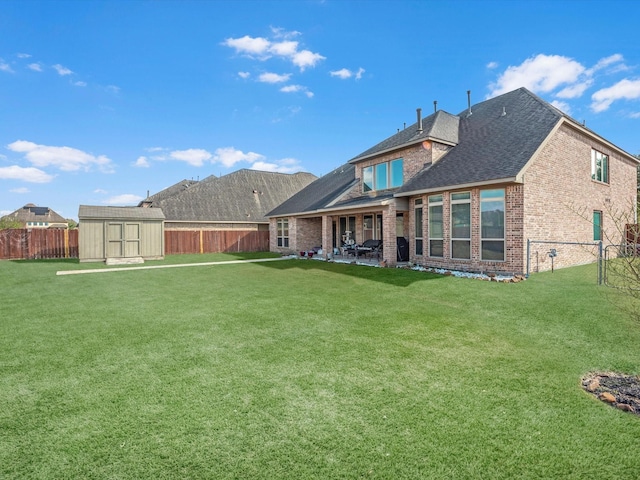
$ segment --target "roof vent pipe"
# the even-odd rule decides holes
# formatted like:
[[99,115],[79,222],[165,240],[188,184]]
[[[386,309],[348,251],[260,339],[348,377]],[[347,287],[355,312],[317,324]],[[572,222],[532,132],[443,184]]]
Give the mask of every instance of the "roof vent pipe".
[[503,106],[503,110],[501,116],[506,116],[506,107]]
[[467,117],[471,115],[472,114],[471,107],[471,91],[469,90],[467,90],[468,102],[468,112]]
[[421,112],[422,114],[422,110],[421,108],[417,108],[416,110],[417,114],[417,121],[418,129],[418,133],[423,133],[422,118]]
[[437,111],[437,102],[438,104],[437,100],[434,100],[433,105],[434,103],[434,113],[438,112]]

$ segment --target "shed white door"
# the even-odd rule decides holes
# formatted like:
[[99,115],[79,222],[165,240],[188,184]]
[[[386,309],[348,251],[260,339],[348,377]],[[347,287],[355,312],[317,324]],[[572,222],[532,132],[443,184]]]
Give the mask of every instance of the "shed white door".
[[140,224],[136,223],[114,222],[110,222],[107,226],[107,258],[135,257],[140,256]]

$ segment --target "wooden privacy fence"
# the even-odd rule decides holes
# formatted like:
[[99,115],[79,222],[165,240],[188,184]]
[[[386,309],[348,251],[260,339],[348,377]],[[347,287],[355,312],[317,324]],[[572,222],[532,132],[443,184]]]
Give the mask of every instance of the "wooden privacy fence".
[[[78,258],[78,230],[52,229],[6,229],[0,231],[0,259],[29,259]],[[165,254],[240,252],[256,252],[269,251],[269,231],[245,231],[165,230]]]
[[0,231],[0,259],[41,259],[64,258],[78,258],[78,230],[56,229],[6,229]]
[[230,230],[226,231],[208,230],[165,230],[165,254],[206,253],[256,252],[269,251],[269,231],[250,231]]

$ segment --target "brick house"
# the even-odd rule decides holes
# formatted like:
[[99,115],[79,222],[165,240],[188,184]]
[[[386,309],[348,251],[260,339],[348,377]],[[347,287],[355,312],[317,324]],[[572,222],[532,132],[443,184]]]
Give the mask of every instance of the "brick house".
[[271,250],[275,252],[295,252],[322,245],[324,252],[334,253],[348,231],[357,244],[370,238],[382,240],[384,261],[390,266],[403,259],[398,247],[402,238],[408,245],[408,260],[425,266],[476,272],[525,273],[529,261],[532,272],[550,269],[549,250],[556,248],[555,266],[561,267],[594,261],[597,241],[622,242],[611,212],[627,211],[635,222],[636,172],[639,160],[525,89],[521,88],[471,106],[455,116],[440,110],[424,118],[418,108],[416,123],[377,144],[311,184],[270,212]]

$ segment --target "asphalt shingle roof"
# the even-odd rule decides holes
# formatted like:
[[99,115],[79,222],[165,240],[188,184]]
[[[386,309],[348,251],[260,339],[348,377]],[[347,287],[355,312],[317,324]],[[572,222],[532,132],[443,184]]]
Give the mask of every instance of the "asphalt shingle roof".
[[252,222],[268,222],[264,215],[278,205],[290,198],[317,178],[314,174],[304,172],[289,174],[242,169],[218,178],[208,177],[177,194],[153,202],[153,207],[161,207],[168,221]]
[[428,190],[516,177],[521,170],[564,115],[559,111],[524,88],[516,90],[477,104],[471,107],[471,116],[467,109],[459,114],[460,122],[459,143],[437,162],[421,171],[398,190],[398,193]]
[[157,208],[127,207],[100,206],[80,205],[78,216],[80,221],[90,219],[112,219],[135,220],[164,220],[165,218],[162,210]]
[[269,212],[266,216],[279,216],[314,211],[324,208],[348,189],[348,187],[356,182],[355,175],[355,165],[345,164],[318,179]]
[[422,130],[420,131],[418,126],[418,122],[389,137],[376,145],[368,149],[350,160],[350,163],[355,163],[371,156],[375,155],[401,147],[427,140],[434,140],[449,144],[457,144],[459,139],[458,130],[460,118],[443,111],[438,111],[431,115],[422,119]]
[[41,222],[45,221],[51,223],[67,223],[67,220],[53,210],[47,207],[41,207],[31,203],[7,215],[6,218],[10,218],[22,222],[27,222],[34,221]]

